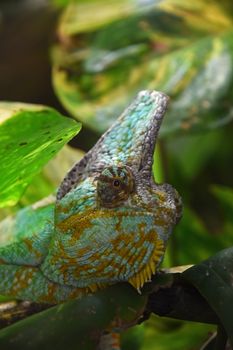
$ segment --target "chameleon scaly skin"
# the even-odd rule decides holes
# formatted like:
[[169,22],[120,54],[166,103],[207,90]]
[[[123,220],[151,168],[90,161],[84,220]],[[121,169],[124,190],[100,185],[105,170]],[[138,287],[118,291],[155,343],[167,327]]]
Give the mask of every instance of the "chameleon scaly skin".
[[63,181],[58,191],[53,222],[47,224],[41,232],[22,237],[9,245],[0,247],[0,293],[18,298],[39,302],[58,303],[81,296],[118,281],[127,281],[139,290],[155,271],[163,257],[167,241],[173,227],[177,222],[181,214],[181,201],[177,191],[167,184],[159,185],[154,182],[152,172],[153,153],[157,136],[167,105],[168,97],[160,92],[150,91],[141,91],[133,102],[110,129],[103,135],[97,143],[84,157],[81,161],[72,168]]

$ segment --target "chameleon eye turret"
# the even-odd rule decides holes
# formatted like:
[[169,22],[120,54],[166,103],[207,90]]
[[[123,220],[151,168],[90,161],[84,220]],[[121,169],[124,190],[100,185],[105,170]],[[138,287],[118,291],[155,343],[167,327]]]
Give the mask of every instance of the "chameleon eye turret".
[[125,166],[109,166],[111,167],[104,168],[100,175],[96,178],[97,182],[97,200],[102,207],[113,208],[119,206],[128,199],[129,195],[133,192],[134,188],[134,180],[133,175],[129,168]]
[[90,151],[66,175],[58,190],[54,218],[39,232],[33,232],[30,236],[20,235],[13,244],[0,248],[0,294],[14,296],[18,298],[40,302],[57,303],[82,296],[104,286],[121,281],[127,281],[139,290],[156,270],[163,257],[168,239],[181,214],[181,201],[177,192],[169,185],[159,185],[154,182],[152,171],[153,154],[160,126],[168,104],[168,97],[160,92],[146,90],[140,92],[132,103]]

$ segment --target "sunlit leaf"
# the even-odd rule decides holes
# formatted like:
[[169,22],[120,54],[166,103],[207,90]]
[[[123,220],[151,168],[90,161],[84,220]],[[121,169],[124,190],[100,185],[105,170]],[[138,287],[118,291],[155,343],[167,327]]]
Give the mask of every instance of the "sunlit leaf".
[[35,202],[43,198],[48,196],[52,193],[55,193],[58,187],[66,174],[71,167],[83,157],[84,153],[80,150],[74,149],[67,145],[65,145],[57,154],[57,155],[48,162],[39,174],[35,176],[22,197],[21,198],[18,204],[25,206]]
[[73,137],[80,131],[80,124],[70,119],[64,117],[54,110],[50,108],[42,106],[16,103],[6,103],[2,102],[0,105],[0,170],[1,177],[0,188],[0,207],[16,204],[19,199],[26,188],[31,181],[34,175],[38,173],[45,164]]

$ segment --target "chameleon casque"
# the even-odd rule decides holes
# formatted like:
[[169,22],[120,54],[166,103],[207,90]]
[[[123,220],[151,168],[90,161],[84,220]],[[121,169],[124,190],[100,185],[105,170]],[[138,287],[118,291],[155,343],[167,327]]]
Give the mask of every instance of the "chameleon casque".
[[152,173],[153,153],[158,133],[168,102],[168,97],[162,93],[148,90],[139,92],[136,98],[115,123],[100,139],[92,149],[66,175],[57,193],[54,216],[54,222],[47,224],[43,232],[32,234],[10,244],[0,247],[0,294],[13,296],[19,299],[55,304],[83,296],[107,285],[126,280],[138,290],[151,278],[163,257],[168,238],[181,215],[181,199],[176,190],[169,184],[155,184]]

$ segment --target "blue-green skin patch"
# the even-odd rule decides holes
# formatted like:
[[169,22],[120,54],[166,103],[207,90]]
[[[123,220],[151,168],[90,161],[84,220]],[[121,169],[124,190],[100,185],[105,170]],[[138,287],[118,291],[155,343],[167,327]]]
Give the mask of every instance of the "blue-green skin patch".
[[148,281],[162,259],[168,238],[181,213],[181,200],[176,191],[169,185],[159,185],[154,183],[152,172],[152,163],[155,144],[159,129],[167,104],[168,97],[156,91],[141,91],[135,100],[112,127],[100,139],[81,161],[72,168],[63,181],[58,191],[54,216],[51,212],[51,221],[43,223],[43,227],[28,235],[27,233],[16,236],[12,242],[0,247],[0,294],[11,295],[17,298],[41,302],[58,303],[84,295],[104,286],[120,281],[129,281],[135,288],[140,289],[144,283]]

